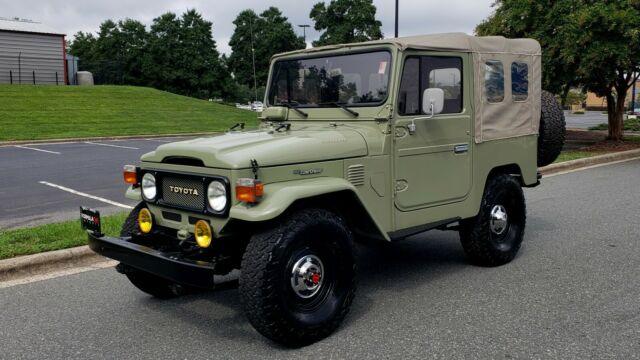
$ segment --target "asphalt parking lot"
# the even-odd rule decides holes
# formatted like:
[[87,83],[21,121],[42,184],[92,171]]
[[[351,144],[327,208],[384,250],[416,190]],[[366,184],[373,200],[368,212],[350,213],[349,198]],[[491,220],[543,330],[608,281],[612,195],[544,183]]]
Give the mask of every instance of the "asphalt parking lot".
[[236,289],[209,292],[163,301],[146,296],[113,269],[98,270],[0,289],[0,359],[157,359],[161,358],[182,359],[504,359],[636,359],[640,357],[640,214],[640,159],[544,178],[540,187],[526,190],[528,220],[523,247],[514,262],[497,268],[485,268],[468,265],[455,232],[433,231],[398,242],[359,247],[359,288],[351,312],[340,329],[329,338],[301,349],[285,349],[270,342],[253,330],[243,315]]
[[104,214],[127,210],[136,203],[123,197],[126,187],[122,179],[122,165],[127,164],[138,164],[141,155],[154,149],[163,143],[180,140],[185,138],[156,138],[130,140],[32,144],[0,147],[0,217],[0,228],[8,229],[77,218],[79,205],[85,205],[101,209]]
[[566,124],[568,128],[587,129],[594,126],[604,123],[606,124],[608,122],[607,115],[602,113],[601,111],[586,111],[583,115],[573,114],[568,111],[564,111],[565,115]]

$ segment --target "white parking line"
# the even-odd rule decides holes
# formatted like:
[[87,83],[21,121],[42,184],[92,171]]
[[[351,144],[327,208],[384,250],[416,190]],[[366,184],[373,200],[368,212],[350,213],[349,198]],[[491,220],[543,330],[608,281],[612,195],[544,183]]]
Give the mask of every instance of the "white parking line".
[[114,147],[119,148],[130,149],[139,150],[139,148],[126,146],[117,145],[100,143],[94,142],[90,142],[88,141],[84,143],[86,144],[97,145],[101,146]]
[[74,190],[69,188],[51,183],[45,181],[41,181],[38,183],[55,188],[77,195],[85,197],[106,203],[112,205],[128,209],[133,209],[133,207],[131,206],[120,203],[103,198],[92,195]]
[[62,153],[58,152],[46,150],[31,147],[16,145],[13,146],[17,148],[25,149],[42,152],[54,154],[60,154]]

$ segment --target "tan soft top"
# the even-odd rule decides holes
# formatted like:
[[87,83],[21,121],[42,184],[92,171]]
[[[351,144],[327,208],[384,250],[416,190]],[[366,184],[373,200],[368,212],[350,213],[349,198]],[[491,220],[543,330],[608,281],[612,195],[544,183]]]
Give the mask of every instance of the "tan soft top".
[[433,34],[377,40],[351,44],[346,44],[330,45],[313,48],[294,51],[285,54],[293,54],[310,53],[335,49],[388,44],[392,44],[403,50],[408,49],[436,50],[443,51],[450,50],[477,53],[506,53],[524,55],[541,55],[541,49],[540,45],[536,40],[530,39],[508,39],[501,36],[493,36],[479,37],[473,36],[463,33],[443,33],[441,34]]
[[[475,143],[538,134],[541,104],[541,46],[535,39],[508,39],[501,36],[478,37],[460,33],[444,33],[379,40],[350,44],[331,45],[296,51],[278,55],[297,55],[310,54],[321,51],[344,49],[353,49],[378,45],[393,45],[402,50],[408,49],[461,52],[471,53],[473,60],[474,87]],[[504,100],[496,103],[489,102],[486,95],[487,65],[497,61],[501,63]],[[517,62],[526,64],[526,75],[528,86],[526,99],[515,98],[512,93],[512,65]]]

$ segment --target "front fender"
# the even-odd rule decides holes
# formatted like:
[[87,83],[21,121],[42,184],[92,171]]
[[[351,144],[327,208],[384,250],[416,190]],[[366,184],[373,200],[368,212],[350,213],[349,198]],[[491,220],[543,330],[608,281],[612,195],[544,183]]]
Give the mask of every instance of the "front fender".
[[318,178],[281,182],[265,185],[264,194],[265,194],[259,203],[255,205],[250,205],[243,203],[239,203],[231,207],[230,212],[230,218],[253,222],[259,222],[273,219],[282,214],[291,204],[297,200],[340,191],[349,190],[357,194],[353,185],[344,179],[340,178],[322,177]]
[[132,185],[127,188],[125,195],[126,198],[133,200],[142,201],[141,188],[139,187],[135,187]]

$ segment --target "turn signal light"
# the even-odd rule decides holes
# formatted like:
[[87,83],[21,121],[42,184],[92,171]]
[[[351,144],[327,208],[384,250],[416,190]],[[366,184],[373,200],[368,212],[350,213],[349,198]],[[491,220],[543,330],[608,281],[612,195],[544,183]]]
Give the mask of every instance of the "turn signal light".
[[235,194],[236,192],[236,199],[242,202],[253,203],[257,203],[264,193],[264,187],[263,183],[259,180],[250,178],[241,178],[236,181]]
[[202,220],[198,220],[195,225],[195,238],[198,245],[202,248],[206,248],[210,246],[213,238],[212,231],[210,225],[206,221]]
[[132,165],[125,165],[123,169],[123,175],[125,183],[130,184],[137,184],[137,170],[136,166]]
[[150,232],[153,226],[153,221],[151,212],[146,208],[144,208],[139,211],[138,216],[138,225],[141,232],[146,234]]

